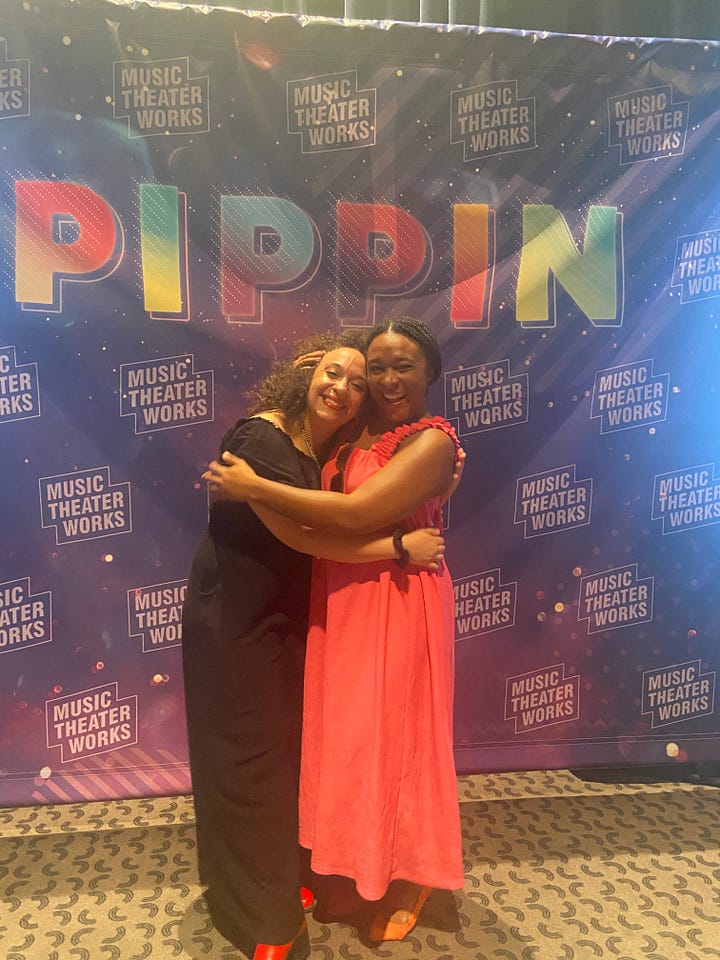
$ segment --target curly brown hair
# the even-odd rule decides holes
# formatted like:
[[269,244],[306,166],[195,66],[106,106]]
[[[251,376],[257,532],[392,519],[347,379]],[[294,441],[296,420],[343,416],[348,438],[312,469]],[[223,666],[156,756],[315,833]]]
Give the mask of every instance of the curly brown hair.
[[299,418],[305,409],[308,388],[315,369],[306,367],[296,367],[294,363],[296,359],[306,354],[321,350],[326,352],[343,347],[351,347],[364,353],[365,344],[368,336],[368,330],[360,328],[349,328],[339,331],[327,331],[315,334],[303,339],[296,344],[293,358],[275,362],[268,376],[247,393],[250,404],[249,416],[271,410],[278,410],[292,419]]

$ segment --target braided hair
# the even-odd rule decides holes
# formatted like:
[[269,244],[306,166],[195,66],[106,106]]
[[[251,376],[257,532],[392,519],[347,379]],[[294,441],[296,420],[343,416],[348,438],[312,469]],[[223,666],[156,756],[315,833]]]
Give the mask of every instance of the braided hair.
[[421,349],[426,359],[431,378],[430,383],[434,383],[439,377],[442,371],[442,358],[439,344],[435,336],[428,326],[423,321],[407,316],[402,316],[396,318],[386,317],[375,326],[367,339],[364,350],[365,354],[373,340],[378,336],[387,333],[393,333],[401,335],[417,343]]

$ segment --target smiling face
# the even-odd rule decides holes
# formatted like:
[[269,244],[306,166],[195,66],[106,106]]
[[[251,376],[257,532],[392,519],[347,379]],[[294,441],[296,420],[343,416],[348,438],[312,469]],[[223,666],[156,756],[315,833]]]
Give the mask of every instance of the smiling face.
[[364,356],[358,351],[347,346],[326,352],[313,374],[308,390],[305,419],[318,442],[322,442],[332,433],[358,415],[367,392]]
[[426,357],[421,347],[413,340],[399,333],[387,332],[376,337],[370,343],[367,353],[367,369],[369,390],[384,428],[390,428],[419,419],[426,414],[426,393],[431,380],[431,375]]

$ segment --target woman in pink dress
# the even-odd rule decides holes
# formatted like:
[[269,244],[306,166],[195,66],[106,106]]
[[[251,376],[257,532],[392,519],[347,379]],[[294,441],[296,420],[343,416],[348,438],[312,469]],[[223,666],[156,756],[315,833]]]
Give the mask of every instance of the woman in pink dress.
[[449,422],[427,414],[426,390],[441,374],[440,350],[430,330],[419,321],[404,317],[385,321],[371,331],[366,348],[368,386],[373,405],[369,422],[355,443],[344,445],[322,471],[323,491],[300,490],[258,477],[246,463],[231,455],[223,458],[227,466],[214,463],[206,477],[225,495],[273,510],[308,527],[339,535],[395,531],[397,559],[359,565],[317,560],[314,567],[307,652],[300,801],[300,842],[312,851],[311,867],[318,873],[352,878],[362,899],[381,902],[370,933],[373,940],[398,940],[411,930],[432,888],[459,889],[463,883],[460,828],[452,740],[454,618],[452,585],[447,567],[431,572],[408,565],[401,534],[420,527],[441,526],[441,498],[450,486],[460,446]]

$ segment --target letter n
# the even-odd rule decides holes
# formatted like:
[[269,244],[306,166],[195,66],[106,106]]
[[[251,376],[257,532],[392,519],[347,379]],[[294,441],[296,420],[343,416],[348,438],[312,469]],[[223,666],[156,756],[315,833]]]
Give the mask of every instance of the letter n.
[[523,209],[523,241],[516,295],[516,319],[525,327],[555,327],[557,318],[556,287],[558,281],[595,327],[621,326],[623,321],[624,285],[624,266],[622,256],[622,216],[615,207],[591,206],[588,214],[582,254],[577,248],[564,217],[551,205],[526,205]]

